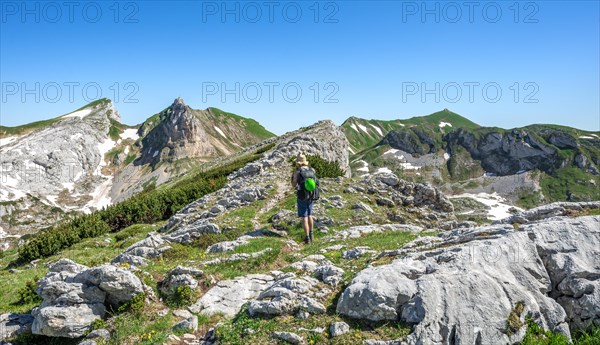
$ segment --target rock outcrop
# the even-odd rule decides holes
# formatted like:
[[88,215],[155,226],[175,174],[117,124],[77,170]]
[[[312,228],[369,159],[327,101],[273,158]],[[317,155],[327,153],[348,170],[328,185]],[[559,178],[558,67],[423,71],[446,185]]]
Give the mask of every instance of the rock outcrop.
[[471,229],[460,229],[442,233],[437,237],[419,238],[395,253],[400,258],[387,265],[370,267],[359,273],[342,294],[337,305],[337,312],[353,318],[375,320],[399,320],[413,325],[413,331],[405,341],[409,344],[469,343],[513,343],[521,340],[525,332],[524,319],[527,314],[545,329],[570,335],[569,326],[579,328],[600,321],[600,311],[597,307],[600,296],[600,216],[587,216],[578,218],[561,218],[528,223],[516,229],[508,225],[496,225]]
[[140,127],[140,134],[143,136],[141,154],[136,164],[149,164],[153,166],[162,161],[174,161],[184,158],[194,157],[200,160],[209,160],[216,157],[228,155],[238,151],[243,147],[257,143],[273,135],[255,122],[255,128],[250,131],[250,119],[232,116],[214,108],[209,108],[205,110],[196,110],[186,105],[182,98],[177,98],[170,107],[158,114],[158,119],[150,119]]
[[61,259],[49,267],[49,273],[38,282],[37,293],[43,300],[41,305],[33,309],[32,314],[34,319],[31,327],[32,333],[55,337],[77,338],[82,336],[94,320],[104,317],[108,306],[116,307],[131,300],[133,296],[144,291],[143,285],[138,277],[127,270],[110,265],[106,265],[90,268],[76,263],[68,259]]

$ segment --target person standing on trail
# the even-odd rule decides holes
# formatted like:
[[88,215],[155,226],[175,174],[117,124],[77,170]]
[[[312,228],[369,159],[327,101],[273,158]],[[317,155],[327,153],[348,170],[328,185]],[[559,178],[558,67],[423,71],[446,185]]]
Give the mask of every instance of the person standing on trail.
[[310,167],[305,155],[301,153],[297,157],[296,162],[297,168],[292,176],[292,187],[296,189],[297,197],[298,217],[301,218],[305,236],[304,241],[305,244],[312,243],[314,238],[313,231],[314,224],[313,215],[313,202],[319,198],[318,181],[315,171]]

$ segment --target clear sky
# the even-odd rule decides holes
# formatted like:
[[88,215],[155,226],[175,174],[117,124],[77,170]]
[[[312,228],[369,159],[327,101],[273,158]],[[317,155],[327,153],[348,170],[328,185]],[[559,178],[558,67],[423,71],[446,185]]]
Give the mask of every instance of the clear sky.
[[600,131],[599,1],[476,2],[366,1],[285,1],[227,2],[125,1],[43,2],[1,1],[0,18],[1,125],[12,126],[66,114],[99,97],[112,98],[126,124],[135,124],[169,106],[178,95],[197,110],[211,106],[256,119],[277,134],[327,118],[340,124],[349,116],[382,119],[393,119],[424,115],[447,108],[483,125],[509,128],[534,123],[552,123]]

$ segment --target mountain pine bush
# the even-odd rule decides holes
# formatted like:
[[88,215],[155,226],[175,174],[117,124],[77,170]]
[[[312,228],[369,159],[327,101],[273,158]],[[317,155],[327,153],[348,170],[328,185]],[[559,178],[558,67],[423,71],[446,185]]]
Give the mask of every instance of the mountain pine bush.
[[169,218],[188,204],[207,194],[215,191],[223,187],[227,181],[227,175],[241,168],[250,162],[260,158],[261,154],[253,154],[246,157],[240,158],[223,166],[204,172],[200,172],[192,178],[176,184],[170,188],[154,190],[141,193],[121,202],[90,214],[77,216],[72,219],[64,221],[38,233],[28,242],[19,248],[19,255],[16,263],[23,263],[52,255],[84,239],[98,236],[111,232],[117,232],[131,225],[141,223],[152,223]]
[[345,175],[345,170],[341,169],[337,161],[328,161],[317,155],[308,155],[307,158],[310,166],[314,169],[316,174],[318,178],[333,178]]

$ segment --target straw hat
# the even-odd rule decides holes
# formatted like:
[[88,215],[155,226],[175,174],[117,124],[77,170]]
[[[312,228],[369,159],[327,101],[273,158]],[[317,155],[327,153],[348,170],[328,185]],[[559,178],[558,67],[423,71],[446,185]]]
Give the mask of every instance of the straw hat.
[[296,163],[297,163],[298,166],[307,166],[308,164],[308,162],[305,155],[301,153],[299,154],[298,154]]

